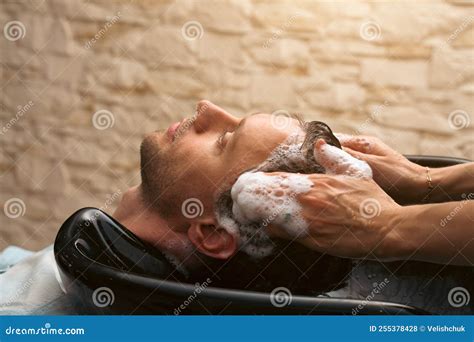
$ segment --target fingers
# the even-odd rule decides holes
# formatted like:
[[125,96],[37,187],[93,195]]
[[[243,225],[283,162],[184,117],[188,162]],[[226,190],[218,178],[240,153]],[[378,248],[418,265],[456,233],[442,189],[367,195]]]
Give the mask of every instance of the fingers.
[[315,142],[314,149],[314,158],[319,164],[325,168],[326,174],[345,175],[360,178],[372,178],[372,172],[368,164],[362,160],[357,159],[348,153],[334,146],[327,144],[323,139],[319,139]]
[[335,135],[339,140],[343,147],[348,147],[354,150],[365,153],[371,153],[371,150],[373,150],[373,146],[375,142],[371,139],[372,137],[359,136],[355,136],[344,134],[336,133]]
[[383,142],[378,138],[373,136],[355,136],[339,133],[334,134],[339,140],[342,146],[362,153],[381,156],[384,155],[388,155],[396,153],[395,151]]
[[366,161],[366,162],[370,160],[371,155],[369,154],[367,154],[354,150],[351,148],[343,146],[343,150],[355,158]]

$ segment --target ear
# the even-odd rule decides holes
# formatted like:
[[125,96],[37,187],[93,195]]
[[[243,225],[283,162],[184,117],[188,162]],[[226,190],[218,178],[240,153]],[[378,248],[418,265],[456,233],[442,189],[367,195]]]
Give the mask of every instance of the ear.
[[188,236],[191,241],[200,252],[208,256],[219,259],[227,259],[237,253],[238,245],[237,237],[222,227],[217,225],[214,219],[203,219],[201,220],[192,222],[188,230]]

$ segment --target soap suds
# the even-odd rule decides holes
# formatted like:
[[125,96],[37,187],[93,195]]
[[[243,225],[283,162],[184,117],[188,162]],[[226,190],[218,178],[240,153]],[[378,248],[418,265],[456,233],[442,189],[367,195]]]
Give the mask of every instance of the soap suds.
[[297,195],[308,192],[311,188],[313,184],[306,175],[297,174],[275,175],[269,175],[262,172],[248,172],[240,176],[232,188],[231,194],[233,202],[232,212],[236,220],[241,223],[246,224],[254,222],[260,222],[263,228],[270,224],[274,224],[286,230],[291,236],[295,237],[307,234],[307,223],[301,215],[301,207],[296,199]]
[[[274,243],[267,233],[265,228],[270,224],[282,228],[291,236],[295,237],[307,234],[308,224],[301,215],[302,208],[297,199],[298,195],[307,192],[314,186],[306,174],[317,173],[341,174],[353,177],[364,178],[372,178],[372,171],[367,163],[357,159],[333,144],[339,145],[337,139],[331,141],[332,133],[327,125],[317,122],[311,122],[312,128],[309,135],[301,131],[289,135],[287,139],[275,149],[265,161],[254,169],[241,175],[234,184],[231,190],[223,194],[218,201],[216,214],[219,224],[233,234],[239,233],[241,250],[254,257],[262,257],[270,255],[273,251]],[[284,175],[269,175],[268,172],[290,172]],[[322,142],[316,143],[322,136],[327,139]]]
[[325,174],[346,175],[351,177],[368,179],[372,178],[372,170],[366,162],[358,159],[343,150],[328,144],[321,140],[321,143],[317,142],[314,151],[314,159],[325,168]]

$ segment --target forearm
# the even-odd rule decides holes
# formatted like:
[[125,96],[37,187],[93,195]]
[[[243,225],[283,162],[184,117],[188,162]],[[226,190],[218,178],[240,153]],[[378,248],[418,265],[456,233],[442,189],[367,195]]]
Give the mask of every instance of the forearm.
[[468,198],[470,193],[472,193],[470,200],[474,194],[474,163],[469,163],[465,164],[462,164],[449,167],[430,169],[430,172],[434,188],[429,194],[430,200],[437,202],[446,201],[450,201],[455,197],[460,198],[458,197],[464,194],[463,198]]
[[462,201],[436,204],[401,207],[390,223],[390,231],[386,239],[385,247],[386,259],[396,260],[415,260],[446,264],[453,264],[470,266],[474,265],[474,201]]

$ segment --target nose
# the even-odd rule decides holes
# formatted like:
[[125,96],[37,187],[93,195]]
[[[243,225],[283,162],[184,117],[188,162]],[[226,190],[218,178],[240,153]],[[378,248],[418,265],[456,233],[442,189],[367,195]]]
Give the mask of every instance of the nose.
[[221,130],[227,128],[231,129],[237,126],[241,119],[238,118],[225,111],[225,110],[209,101],[205,100],[202,100],[197,103],[196,109],[196,113],[197,117],[194,125],[197,133],[216,130]]

